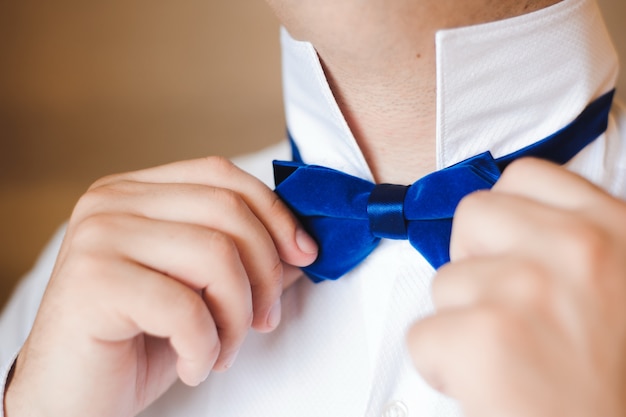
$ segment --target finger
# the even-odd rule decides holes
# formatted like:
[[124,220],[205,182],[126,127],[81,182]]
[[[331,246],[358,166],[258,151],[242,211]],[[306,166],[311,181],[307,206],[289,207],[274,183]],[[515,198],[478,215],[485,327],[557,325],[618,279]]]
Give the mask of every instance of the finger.
[[228,368],[233,362],[250,327],[252,316],[251,288],[236,247],[231,239],[222,233],[202,227],[180,223],[169,223],[126,215],[101,215],[90,219],[90,223],[83,226],[75,238],[76,244],[86,248],[97,248],[98,253],[106,252],[101,248],[104,243],[116,258],[123,258],[177,280],[196,292],[200,290],[218,330],[221,347],[220,354],[216,364],[217,369]]
[[295,217],[274,192],[259,180],[251,175],[240,169],[227,159],[219,157],[208,157],[194,160],[177,162],[162,166],[133,172],[106,177],[94,184],[91,189],[124,180],[141,182],[162,183],[181,183],[200,184],[214,187],[230,189],[240,194],[245,202],[266,227],[274,241],[281,259],[293,265],[306,266],[313,262],[317,256],[317,246],[313,239],[306,233]]
[[523,344],[521,338],[523,334],[512,322],[506,310],[482,305],[477,307],[448,310],[444,313],[429,317],[414,324],[407,335],[408,347],[416,369],[429,385],[446,395],[454,398],[462,404],[465,416],[478,416],[499,415],[507,409],[500,404],[507,403],[508,398],[493,398],[494,388],[507,383],[507,379],[518,377],[523,371],[508,352],[513,351],[512,347]]
[[493,191],[512,194],[533,199],[543,204],[560,208],[573,210],[587,208],[589,204],[599,198],[605,200],[605,193],[592,183],[560,166],[543,160],[532,158],[523,158],[512,163],[505,170],[500,179],[493,187]]
[[[106,267],[107,274],[93,286],[98,303],[92,304],[106,309],[105,314],[95,314],[90,318],[87,333],[99,342],[116,342],[128,340],[141,333],[168,339],[177,356],[177,372],[182,381],[189,385],[196,385],[206,379],[216,360],[220,351],[220,343],[214,321],[200,296],[190,288],[155,271],[150,270],[131,262],[124,261],[114,262],[107,258]],[[89,311],[87,307],[82,311]]]
[[[265,227],[238,194],[227,189],[191,184],[151,184],[131,182],[121,182],[108,187],[95,190],[81,202],[81,216],[87,216],[94,212],[127,212],[146,217],[174,222],[197,224],[223,232],[232,238],[238,249],[253,289],[254,327],[262,331],[272,330],[278,323],[280,316],[277,303],[282,292],[282,264],[273,240]],[[110,198],[111,192],[124,197]],[[80,216],[75,220],[80,222]]]
[[[450,247],[451,260],[456,261],[475,256],[492,256],[520,250],[529,253],[554,250],[553,244],[555,236],[545,232],[549,230],[555,231],[568,226],[572,214],[558,210],[554,210],[539,203],[526,198],[507,194],[483,191],[471,194],[462,200],[456,210],[453,223]],[[544,235],[551,239],[543,239]]]
[[465,326],[471,324],[467,309],[450,310],[443,314],[439,314],[420,320],[411,327],[407,335],[408,347],[415,367],[418,372],[431,387],[444,394],[460,400],[459,394],[469,397],[473,394],[464,391],[463,387],[470,384],[478,373],[472,367],[480,367],[478,362],[479,358],[469,356],[472,350],[469,344],[476,338],[477,334],[469,334]]
[[514,255],[474,258],[447,264],[438,270],[432,285],[432,295],[435,306],[438,311],[468,307],[482,303],[503,303],[510,306],[518,305],[527,306],[529,302],[535,304],[549,296],[552,292],[550,280],[546,279],[546,272],[535,263]]

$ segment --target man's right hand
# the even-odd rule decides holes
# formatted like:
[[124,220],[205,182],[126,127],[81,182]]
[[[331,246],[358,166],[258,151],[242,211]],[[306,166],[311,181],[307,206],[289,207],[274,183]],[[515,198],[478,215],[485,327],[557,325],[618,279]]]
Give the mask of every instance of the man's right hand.
[[5,406],[8,417],[33,416],[134,416],[163,394],[178,377],[187,385],[198,385],[213,370],[225,370],[232,364],[250,327],[260,331],[272,331],[280,321],[280,298],[283,288],[302,275],[296,267],[311,264],[317,256],[317,247],[288,209],[269,188],[225,159],[212,157],[175,163],[151,169],[106,177],[96,182],[79,201],[70,220],[67,233],[31,333],[17,359],[14,374],[6,393]]

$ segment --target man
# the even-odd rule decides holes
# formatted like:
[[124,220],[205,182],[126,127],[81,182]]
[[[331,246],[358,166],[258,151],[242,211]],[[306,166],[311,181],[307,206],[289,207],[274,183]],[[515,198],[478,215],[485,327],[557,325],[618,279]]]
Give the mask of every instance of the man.
[[[450,264],[443,267],[434,282],[435,315],[430,290],[434,267],[406,241],[383,240],[369,257],[336,282],[311,283],[293,266],[308,266],[318,258],[318,246],[268,187],[220,158],[209,158],[108,177],[96,182],[76,206],[57,257],[54,245],[17,293],[3,318],[2,366],[8,371],[19,350],[5,396],[6,416],[39,415],[131,416],[145,410],[145,416],[185,415],[189,416],[458,415],[458,404],[436,390],[457,398],[467,415],[618,415],[623,412],[623,286],[626,208],[624,204],[560,168],[533,160],[512,163],[492,192],[473,194],[461,203],[453,229]],[[269,2],[285,26],[283,41],[288,128],[303,160],[381,183],[405,184],[488,150],[498,158],[535,143],[570,124],[589,104],[613,88],[617,72],[615,55],[593,0],[502,1],[416,0],[385,2],[274,0]],[[615,112],[606,130],[566,165],[616,195],[626,195],[623,132]],[[264,180],[271,158],[289,158],[285,144],[239,162]],[[417,321],[410,334],[410,349],[419,372],[414,371],[404,340],[408,328]],[[39,298],[49,275],[51,279],[35,318]]]

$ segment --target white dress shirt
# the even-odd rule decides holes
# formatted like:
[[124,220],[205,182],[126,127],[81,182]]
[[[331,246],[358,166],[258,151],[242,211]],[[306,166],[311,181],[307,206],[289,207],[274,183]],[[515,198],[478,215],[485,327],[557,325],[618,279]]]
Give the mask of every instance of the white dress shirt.
[[[269,334],[250,333],[233,367],[228,372],[212,375],[201,386],[191,389],[179,383],[141,415],[148,417],[183,416],[227,416],[310,417],[331,416],[440,417],[461,415],[456,403],[429,388],[411,366],[404,341],[408,325],[433,312],[429,289],[434,270],[406,241],[384,241],[363,263],[338,281],[315,284],[304,278],[283,294],[283,314],[280,328]],[[440,169],[489,149],[497,158],[545,137],[572,121],[591,101],[613,88],[617,75],[617,59],[595,0],[567,0],[530,14],[498,22],[438,32],[436,39],[437,57],[437,164]],[[329,166],[369,180],[373,177],[334,99],[312,45],[294,40],[283,30],[282,35],[287,125],[298,145],[305,162]],[[62,238],[57,236],[15,294],[0,321],[0,382],[4,378],[32,323]],[[607,132],[578,154],[567,166],[618,196],[626,196],[626,120],[615,105]],[[289,159],[288,144],[284,143],[238,160],[239,164],[271,185],[271,159]]]

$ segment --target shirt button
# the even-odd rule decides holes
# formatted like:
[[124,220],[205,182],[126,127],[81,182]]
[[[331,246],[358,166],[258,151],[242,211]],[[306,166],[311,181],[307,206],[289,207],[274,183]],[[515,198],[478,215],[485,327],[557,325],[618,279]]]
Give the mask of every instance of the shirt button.
[[394,401],[389,403],[382,413],[382,417],[408,417],[408,409],[406,405],[400,401]]

